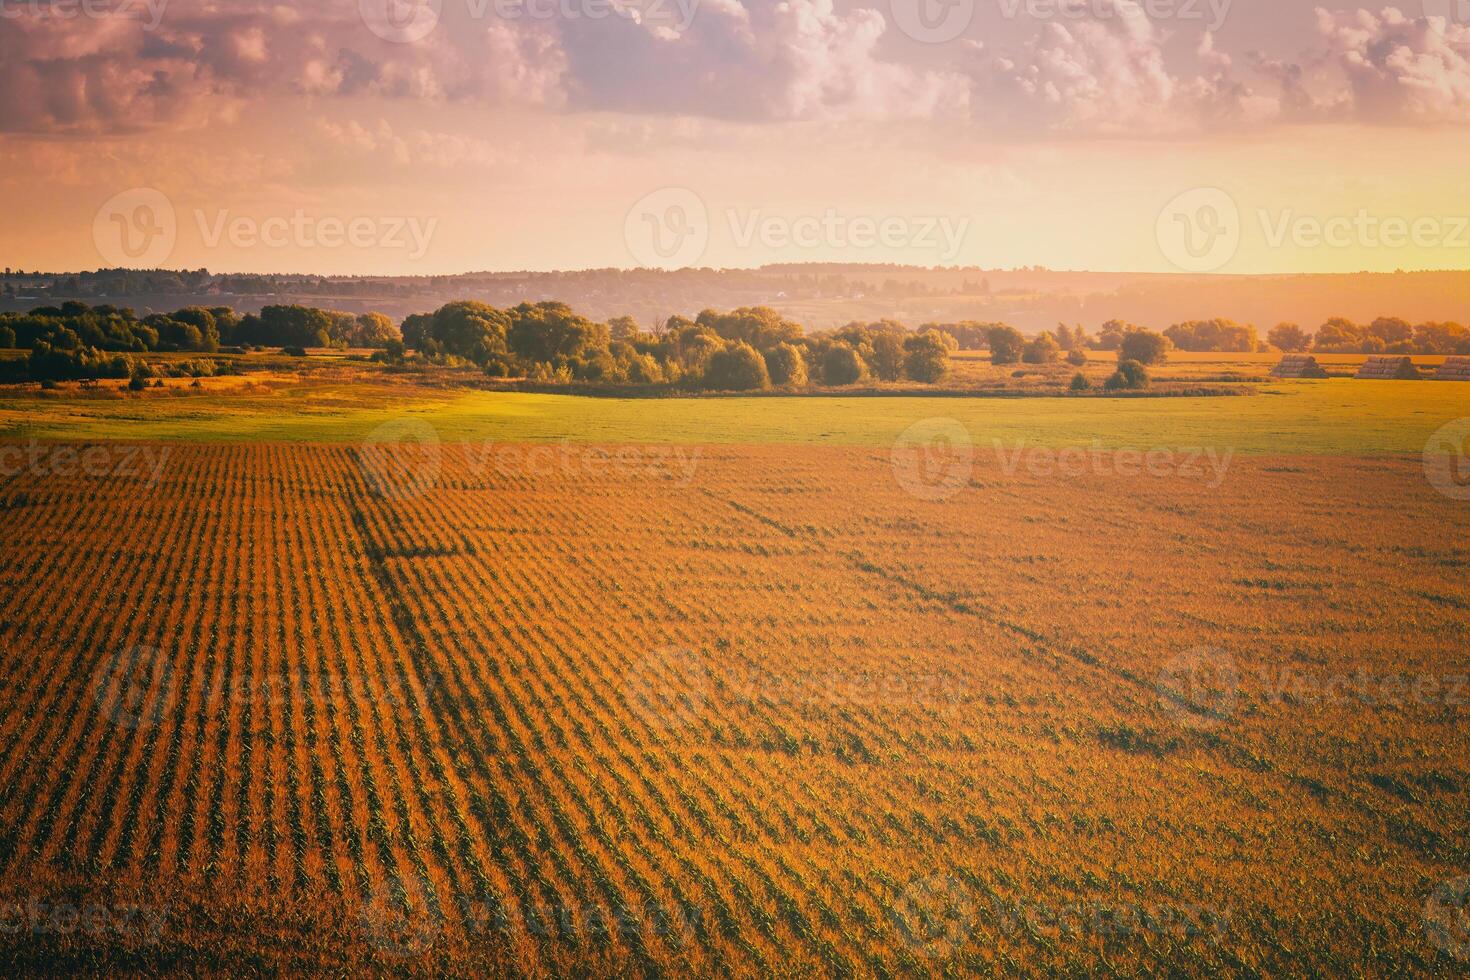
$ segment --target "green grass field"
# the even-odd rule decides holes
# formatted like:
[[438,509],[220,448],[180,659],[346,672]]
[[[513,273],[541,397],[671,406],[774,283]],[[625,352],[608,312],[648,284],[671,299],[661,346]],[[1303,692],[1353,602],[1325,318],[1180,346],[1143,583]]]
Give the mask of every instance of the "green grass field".
[[995,439],[1053,446],[1099,443],[1108,448],[1160,445],[1214,445],[1248,453],[1324,453],[1348,455],[1421,452],[1429,435],[1451,419],[1470,417],[1470,385],[1432,382],[1379,382],[1342,379],[1266,384],[1250,396],[1145,398],[803,397],[626,399],[504,392],[308,377],[226,391],[174,389],[131,395],[6,389],[0,396],[0,439],[349,442],[362,439],[383,423],[410,416],[430,422],[444,441],[577,441],[607,443],[768,443],[887,444],[917,420],[943,416],[961,421],[979,444]]

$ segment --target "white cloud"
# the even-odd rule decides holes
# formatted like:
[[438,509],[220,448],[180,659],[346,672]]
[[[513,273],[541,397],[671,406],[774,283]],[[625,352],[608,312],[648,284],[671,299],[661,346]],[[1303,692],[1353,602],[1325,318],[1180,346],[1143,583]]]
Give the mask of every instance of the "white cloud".
[[974,70],[976,117],[984,123],[1012,128],[1097,133],[1126,133],[1143,128],[1151,131],[1174,128],[1178,122],[1171,113],[1177,83],[1166,66],[1159,35],[1139,4],[1104,0],[1106,16],[1046,22],[1037,36],[1014,55],[988,55],[981,51]]
[[1346,76],[1350,106],[1361,119],[1378,122],[1470,120],[1470,27],[1449,23],[1443,18],[1407,17],[1397,8],[1386,8],[1376,15],[1364,9],[1348,13],[1334,13],[1317,8],[1318,31],[1328,44],[1330,57]]

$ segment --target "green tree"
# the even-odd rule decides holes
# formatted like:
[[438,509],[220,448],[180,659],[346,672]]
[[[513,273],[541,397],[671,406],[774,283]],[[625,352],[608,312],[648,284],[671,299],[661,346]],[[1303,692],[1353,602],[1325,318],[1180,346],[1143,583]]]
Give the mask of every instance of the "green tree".
[[1187,321],[1172,325],[1163,333],[1178,349],[1194,352],[1251,352],[1257,348],[1258,343],[1254,326],[1223,318],[1205,320]]
[[1102,324],[1097,337],[1093,344],[1094,348],[1099,350],[1114,351],[1118,350],[1124,337],[1129,333],[1143,329],[1131,323],[1118,319],[1111,319]]
[[898,334],[886,331],[874,334],[870,342],[871,352],[869,363],[873,374],[881,381],[896,381],[901,379],[904,373],[905,355],[905,344]]
[[1150,380],[1147,370],[1143,364],[1135,360],[1126,359],[1119,362],[1118,369],[1105,381],[1105,389],[1110,390],[1140,390],[1148,387]]
[[632,316],[618,316],[607,321],[611,341],[626,341],[638,336],[642,332],[637,321]]
[[647,354],[635,354],[629,359],[625,372],[626,379],[631,383],[646,384],[656,384],[666,381],[665,372],[656,359]]
[[741,307],[724,314],[707,308],[698,315],[695,322],[699,325],[707,327],[724,340],[747,343],[759,350],[767,350],[780,343],[789,343],[800,337],[802,332],[801,325],[787,319],[768,306]]
[[1048,364],[1057,362],[1060,357],[1061,347],[1050,333],[1044,332],[1025,345],[1022,355],[1022,362],[1030,364]]
[[991,327],[987,332],[987,338],[991,353],[991,362],[995,365],[1005,365],[1019,363],[1026,342],[1022,334],[1012,327],[1002,324]]
[[[1364,329],[1352,321],[1342,317],[1332,317],[1325,322],[1316,330],[1312,349],[1318,352],[1338,353],[1364,352],[1374,345],[1368,344]],[[1378,343],[1378,347],[1382,345],[1381,338],[1374,338]]]
[[706,387],[720,390],[741,391],[769,388],[770,380],[765,360],[757,350],[747,343],[736,342],[713,354],[709,360],[703,379]]
[[1404,319],[1396,317],[1377,317],[1368,327],[1369,333],[1382,339],[1386,345],[1390,345],[1409,340],[1413,334],[1413,327]]
[[400,331],[390,318],[382,313],[370,311],[356,315],[351,334],[348,339],[350,346],[380,349],[386,348],[389,343],[402,340]]
[[1138,329],[1125,335],[1118,349],[1119,362],[1134,361],[1144,365],[1165,363],[1169,342],[1165,336],[1148,330]]
[[800,387],[808,384],[808,372],[806,362],[801,350],[789,343],[781,343],[765,353],[765,358],[769,376],[772,383],[778,386]]
[[434,312],[425,332],[428,338],[436,342],[443,352],[465,358],[482,366],[492,355],[506,352],[511,320],[507,313],[483,303],[472,301],[456,301],[444,305]]
[[1267,335],[1268,342],[1283,352],[1296,352],[1308,350],[1311,342],[1311,336],[1295,323],[1283,322],[1272,328]]
[[904,370],[907,376],[913,380],[925,383],[937,383],[945,377],[949,368],[949,348],[939,332],[932,330],[906,338],[904,342],[905,354]]
[[858,353],[853,348],[840,344],[834,344],[827,349],[822,358],[822,378],[825,385],[844,386],[856,383],[862,379],[866,372],[865,365]]
[[610,341],[608,326],[596,323],[575,312],[564,303],[547,301],[534,304],[523,303],[507,311],[510,321],[507,337],[511,350],[528,361],[551,362],[558,358],[573,358],[581,356],[590,348],[606,348]]
[[198,330],[200,337],[200,346],[191,349],[212,352],[217,351],[221,340],[221,335],[217,318],[211,310],[196,306],[191,306],[179,310],[171,315],[173,320],[192,325]]

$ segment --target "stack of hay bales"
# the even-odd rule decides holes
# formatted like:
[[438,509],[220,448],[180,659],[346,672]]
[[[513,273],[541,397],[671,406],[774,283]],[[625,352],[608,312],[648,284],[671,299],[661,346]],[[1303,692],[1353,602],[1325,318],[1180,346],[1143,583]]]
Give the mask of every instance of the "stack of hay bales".
[[1396,355],[1375,355],[1368,358],[1355,376],[1360,379],[1401,380],[1419,379],[1421,375],[1413,364],[1411,357]]
[[1470,382],[1470,357],[1464,356],[1450,356],[1434,376],[1436,380],[1463,381]]
[[1293,379],[1314,378],[1325,378],[1330,375],[1319,365],[1315,357],[1307,354],[1285,354],[1278,365],[1274,367],[1270,373],[1272,377]]

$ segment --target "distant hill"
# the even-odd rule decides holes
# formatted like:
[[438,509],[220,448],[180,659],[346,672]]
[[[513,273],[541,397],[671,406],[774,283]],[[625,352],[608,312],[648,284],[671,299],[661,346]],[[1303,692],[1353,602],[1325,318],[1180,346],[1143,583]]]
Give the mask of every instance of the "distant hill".
[[768,304],[815,330],[856,320],[897,319],[915,326],[928,321],[1001,320],[1031,332],[1065,321],[1093,328],[1107,319],[1120,318],[1158,329],[1183,320],[1218,316],[1255,324],[1263,331],[1283,320],[1311,328],[1334,315],[1364,322],[1388,314],[1412,321],[1470,321],[1470,271],[1235,276],[1057,271],[1045,269],[924,268],[893,265],[783,264],[748,270],[693,269],[677,271],[599,269],[562,272],[511,272],[409,277],[323,277],[308,275],[216,275],[206,271],[106,270],[77,273],[8,273],[0,279],[0,310],[19,310],[71,299],[131,306],[140,312],[172,310],[185,305],[226,305],[252,312],[267,304],[296,302],[358,312],[376,310],[397,318],[430,310],[452,299],[475,299],[499,306],[556,298],[598,319],[630,314],[647,326],[676,313],[691,316],[706,307],[726,309],[744,305]]

